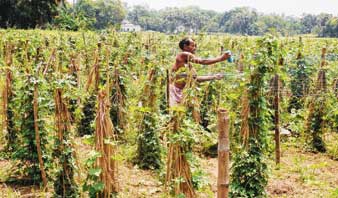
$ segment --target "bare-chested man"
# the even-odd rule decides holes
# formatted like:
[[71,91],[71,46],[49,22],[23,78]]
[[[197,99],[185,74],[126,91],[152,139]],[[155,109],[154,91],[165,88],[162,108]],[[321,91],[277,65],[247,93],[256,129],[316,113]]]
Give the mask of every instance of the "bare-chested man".
[[[197,47],[193,39],[189,38],[183,38],[179,43],[179,47],[183,51],[177,54],[175,63],[172,67],[171,71],[174,75],[171,83],[169,87],[169,106],[171,107],[181,103],[183,96],[183,89],[186,85],[187,71],[190,70],[195,74],[196,73],[194,69],[190,63],[195,63],[205,65],[210,65],[219,62],[227,60],[232,55],[229,53],[225,53],[220,56],[215,58],[205,59],[200,58],[194,55],[195,51],[196,51]],[[197,82],[201,82],[213,80],[218,80],[223,78],[223,74],[214,74],[216,75],[200,76],[195,76]]]

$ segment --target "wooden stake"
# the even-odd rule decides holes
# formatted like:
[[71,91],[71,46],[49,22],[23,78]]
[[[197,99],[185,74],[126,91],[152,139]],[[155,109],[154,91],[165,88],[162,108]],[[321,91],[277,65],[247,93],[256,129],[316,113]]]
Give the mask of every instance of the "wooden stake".
[[322,59],[320,67],[321,68],[325,67],[326,63],[326,57],[325,59],[326,53],[326,48],[322,48],[321,61]]
[[167,69],[166,72],[166,96],[167,106],[168,110],[170,108],[169,104],[170,100],[169,89],[170,91],[170,82],[169,69]]
[[279,77],[277,73],[274,78],[274,91],[275,95],[274,100],[274,106],[275,114],[274,118],[275,130],[275,144],[276,148],[275,149],[276,160],[276,164],[280,164],[281,151],[280,150],[280,131],[279,106],[279,97],[280,99],[279,92]]
[[229,188],[229,153],[230,149],[229,136],[229,116],[227,110],[223,109],[219,109],[218,112],[218,130],[219,134],[218,143],[218,171],[217,192],[217,198],[228,198]]
[[39,163],[40,170],[44,188],[46,189],[47,187],[47,180],[46,173],[44,167],[44,163],[43,163],[41,147],[39,130],[38,125],[38,91],[37,84],[34,84],[34,88],[33,103],[34,119],[35,137],[37,150]]
[[[8,114],[8,101],[9,97],[12,93],[11,83],[12,79],[12,75],[10,69],[13,60],[12,59],[12,53],[11,55],[12,47],[9,45],[5,45],[4,47],[4,51],[5,63],[7,68],[5,70],[5,83],[2,95],[3,103],[3,126],[2,126],[6,131],[8,133],[9,122],[7,112]],[[11,143],[6,143],[9,144]]]

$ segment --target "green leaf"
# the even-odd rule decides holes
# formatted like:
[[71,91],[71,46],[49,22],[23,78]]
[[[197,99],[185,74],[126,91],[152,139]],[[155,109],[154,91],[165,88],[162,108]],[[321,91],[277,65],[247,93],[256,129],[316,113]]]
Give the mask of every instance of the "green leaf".
[[97,192],[102,191],[104,188],[104,184],[102,182],[97,182],[99,183],[95,183],[93,186],[92,184],[93,189]]
[[102,171],[100,168],[91,168],[90,170],[89,168],[88,174],[92,176],[96,176],[99,177]]
[[83,138],[83,143],[87,145],[94,145],[94,140],[95,142],[94,136],[90,135],[85,135]]

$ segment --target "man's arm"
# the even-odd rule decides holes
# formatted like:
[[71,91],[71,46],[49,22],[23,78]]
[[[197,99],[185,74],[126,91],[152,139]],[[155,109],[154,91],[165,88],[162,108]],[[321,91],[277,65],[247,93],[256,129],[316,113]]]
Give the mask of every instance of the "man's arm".
[[190,53],[185,52],[187,53],[185,54],[187,57],[188,62],[189,62],[205,65],[210,65],[215,63],[224,61],[228,59],[228,58],[232,56],[231,55],[230,53],[225,53],[218,57],[214,58],[205,59],[197,57],[194,55]]
[[196,77],[196,81],[198,82],[202,82],[214,80],[219,80],[223,78],[225,76],[222,74],[216,74],[214,75],[198,76]]
[[[195,78],[197,82],[202,82],[214,80],[219,80],[223,78],[225,76],[222,74],[215,74],[213,75],[205,75],[201,76],[193,75],[193,78]],[[188,76],[188,74],[178,74],[177,77],[180,78],[187,78]]]

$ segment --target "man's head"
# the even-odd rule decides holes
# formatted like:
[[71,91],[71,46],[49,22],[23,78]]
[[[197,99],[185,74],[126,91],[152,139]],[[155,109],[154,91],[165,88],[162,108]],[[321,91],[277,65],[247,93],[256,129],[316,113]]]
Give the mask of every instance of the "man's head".
[[197,46],[192,38],[187,37],[183,39],[179,42],[179,46],[181,50],[186,51],[191,53],[195,53],[195,51],[197,47]]

